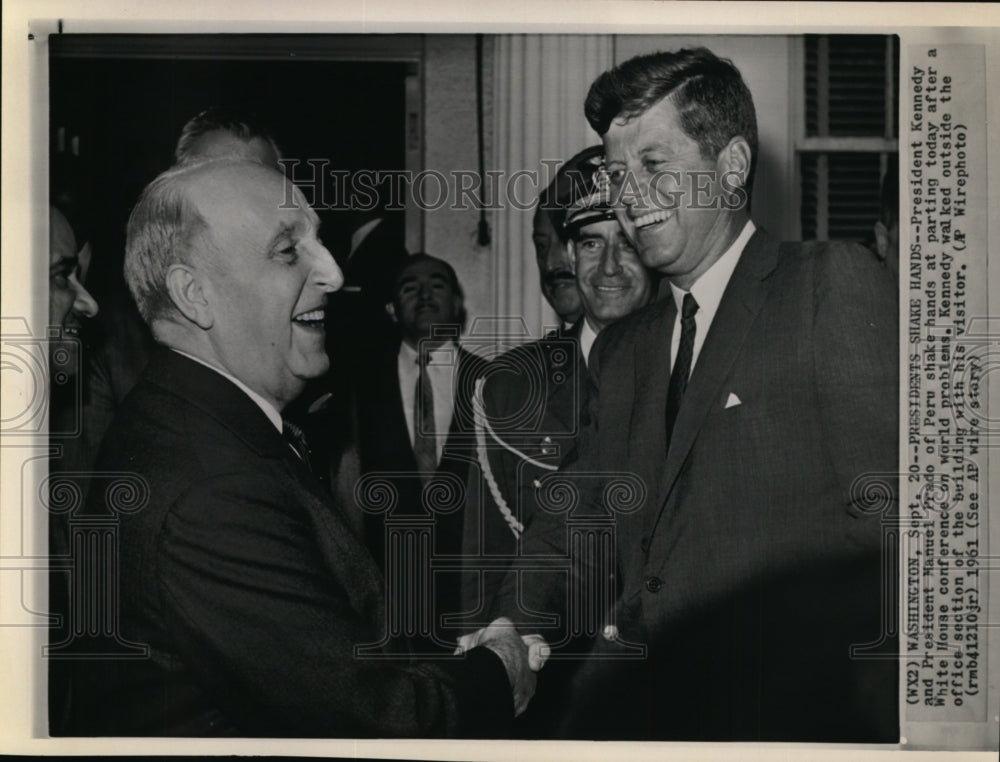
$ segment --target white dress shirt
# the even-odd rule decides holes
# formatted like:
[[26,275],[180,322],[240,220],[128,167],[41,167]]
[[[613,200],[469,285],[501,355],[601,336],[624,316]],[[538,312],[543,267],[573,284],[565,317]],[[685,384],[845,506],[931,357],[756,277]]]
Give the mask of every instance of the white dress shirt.
[[279,411],[266,399],[248,387],[238,379],[227,372],[193,355],[174,348],[170,349],[214,371],[230,381],[245,393],[265,414],[280,434],[283,432],[282,418]]
[[[453,417],[454,403],[455,378],[458,369],[459,355],[457,345],[452,341],[448,341],[429,353],[427,370],[433,393],[436,449],[439,462]],[[403,342],[400,347],[398,358],[398,370],[403,409],[407,425],[411,446],[415,440],[414,410],[416,397],[416,386],[419,375],[417,350]]]
[[[690,290],[699,307],[694,319],[696,327],[691,366],[692,373],[698,359],[700,352],[731,276],[747,243],[755,231],[755,227],[752,221],[748,220],[741,232],[726,251],[692,286]],[[672,369],[678,353],[681,334],[682,307],[684,297],[687,292],[670,283],[670,287],[677,309],[677,314],[673,330],[670,359]]]
[[583,357],[585,365],[589,367],[589,355],[593,345],[597,337],[597,332],[591,326],[586,317],[584,317],[579,339],[580,347]]

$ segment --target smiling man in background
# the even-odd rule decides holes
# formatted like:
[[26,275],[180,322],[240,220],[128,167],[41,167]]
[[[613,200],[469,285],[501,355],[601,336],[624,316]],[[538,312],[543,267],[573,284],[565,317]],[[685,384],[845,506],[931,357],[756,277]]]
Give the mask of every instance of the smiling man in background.
[[[586,367],[595,338],[608,325],[648,304],[655,290],[653,273],[644,267],[611,208],[601,146],[593,146],[577,154],[560,168],[548,198],[560,230],[558,245],[566,250],[584,315],[573,331],[518,347],[493,360],[479,386],[476,403],[479,413],[476,423],[478,468],[471,480],[466,510],[464,550],[469,559],[491,559],[490,570],[466,574],[463,603],[465,611],[487,610],[503,577],[503,562],[522,553],[521,538],[540,510],[541,479],[555,470],[570,450],[586,418]],[[515,728],[522,737],[548,737],[559,732],[557,723],[568,702],[569,677],[579,663],[569,661],[550,664],[538,694]],[[566,634],[564,621],[556,634],[545,632],[550,641]]]
[[[471,455],[469,441],[472,432],[471,391],[485,361],[458,346],[466,320],[463,291],[454,268],[447,261],[422,252],[403,258],[392,281],[393,298],[387,308],[398,330],[397,340],[356,370],[357,430],[361,474],[372,477],[384,476],[398,495],[397,506],[390,514],[365,514],[363,534],[378,565],[389,573],[387,564],[402,563],[400,556],[386,557],[387,520],[407,516],[435,516],[434,554],[454,555],[460,552],[463,516],[461,508]],[[430,631],[418,632],[416,627],[406,636],[412,648],[429,653],[450,651],[459,631],[443,626],[442,615],[458,612],[460,578],[457,573],[437,573],[433,577],[434,596],[424,602],[434,618]],[[445,491],[431,490],[431,495],[447,496],[432,515],[423,499],[431,481],[445,486]]]

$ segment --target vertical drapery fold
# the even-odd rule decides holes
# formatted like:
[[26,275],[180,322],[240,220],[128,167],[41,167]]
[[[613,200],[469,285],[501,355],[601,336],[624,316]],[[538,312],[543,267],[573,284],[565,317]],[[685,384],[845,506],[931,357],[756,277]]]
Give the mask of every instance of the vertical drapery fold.
[[[613,38],[609,35],[499,35],[495,37],[493,157],[496,171],[501,172],[499,208],[495,211],[491,252],[494,314],[501,317],[523,318],[531,337],[539,337],[544,328],[556,325],[559,320],[541,295],[531,240],[531,221],[535,198],[552,178],[556,167],[575,153],[599,141],[582,114],[584,101],[591,82],[613,64]],[[525,170],[534,174],[513,182]]]

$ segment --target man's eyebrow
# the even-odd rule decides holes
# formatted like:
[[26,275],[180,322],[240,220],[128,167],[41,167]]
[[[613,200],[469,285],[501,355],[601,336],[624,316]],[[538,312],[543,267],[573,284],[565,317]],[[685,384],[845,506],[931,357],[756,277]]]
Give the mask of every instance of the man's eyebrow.
[[74,269],[79,263],[79,258],[76,254],[69,256],[65,256],[50,264],[50,270],[63,269]]
[[267,246],[268,250],[272,249],[285,239],[291,238],[292,234],[294,230],[294,226],[286,222],[280,224],[278,229],[269,241]]
[[312,207],[306,206],[304,210],[306,214],[306,218],[313,227],[314,231],[318,231],[322,224],[322,220]]

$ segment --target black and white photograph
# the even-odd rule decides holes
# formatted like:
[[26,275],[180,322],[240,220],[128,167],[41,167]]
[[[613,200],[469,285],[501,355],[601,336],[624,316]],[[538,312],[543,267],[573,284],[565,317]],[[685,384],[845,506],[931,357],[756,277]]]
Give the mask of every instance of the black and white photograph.
[[[3,751],[32,754],[310,754],[337,757],[488,759],[782,753],[828,750],[997,752],[1000,722],[998,530],[989,484],[995,422],[998,275],[989,266],[998,183],[987,170],[997,159],[1000,13],[956,3],[957,28],[899,17],[907,4],[840,4],[874,14],[850,27],[821,7],[815,24],[781,17],[781,3],[746,4],[546,3],[524,18],[443,8],[421,15],[386,2],[336,10],[206,3],[131,15],[18,5],[18,30],[4,17],[3,461],[0,635],[22,657]],[[737,20],[679,21],[671,6],[743,7]],[[25,71],[12,86],[10,45]]]

